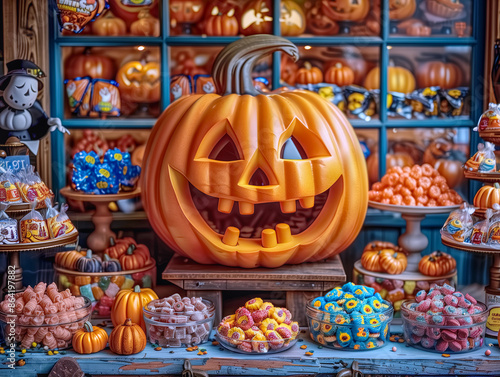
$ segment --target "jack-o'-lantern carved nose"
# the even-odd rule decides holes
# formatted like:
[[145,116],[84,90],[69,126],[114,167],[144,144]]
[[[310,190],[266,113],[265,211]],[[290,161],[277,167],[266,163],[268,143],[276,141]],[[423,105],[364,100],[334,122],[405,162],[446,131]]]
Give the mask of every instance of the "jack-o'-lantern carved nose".
[[268,186],[270,183],[268,178],[264,171],[260,168],[258,168],[254,173],[250,179],[249,184],[249,185],[254,186]]

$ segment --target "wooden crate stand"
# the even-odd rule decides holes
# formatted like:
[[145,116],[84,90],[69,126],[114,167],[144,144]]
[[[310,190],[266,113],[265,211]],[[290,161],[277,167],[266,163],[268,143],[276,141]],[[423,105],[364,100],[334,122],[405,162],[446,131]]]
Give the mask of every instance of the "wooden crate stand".
[[324,294],[335,287],[343,284],[346,280],[345,272],[339,256],[313,263],[305,263],[297,265],[287,265],[274,269],[263,268],[247,269],[214,265],[203,265],[196,263],[189,259],[175,254],[162,274],[162,278],[185,290],[188,296],[201,296],[214,302],[216,309],[215,325],[219,323],[222,317],[223,300],[222,291],[271,292],[286,292],[286,307],[292,312],[294,319],[298,321],[300,326],[307,326],[305,315],[305,306],[310,299]]

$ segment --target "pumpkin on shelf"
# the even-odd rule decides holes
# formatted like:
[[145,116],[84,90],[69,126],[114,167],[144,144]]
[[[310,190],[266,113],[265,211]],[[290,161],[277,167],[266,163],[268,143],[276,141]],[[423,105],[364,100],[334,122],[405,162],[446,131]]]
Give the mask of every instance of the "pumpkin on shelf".
[[366,245],[363,251],[361,258],[361,263],[363,267],[367,270],[374,272],[383,272],[385,271],[380,264],[380,252],[385,249],[395,250],[399,248],[392,243],[383,241],[373,241]]
[[315,84],[319,83],[323,81],[323,74],[321,70],[317,67],[312,66],[309,62],[305,62],[303,67],[298,69],[295,79],[297,83],[305,85],[310,84]]
[[422,257],[419,263],[418,268],[421,273],[427,276],[441,276],[446,275],[453,271],[456,267],[456,260],[450,255],[441,251],[437,250],[428,255]]
[[457,17],[464,9],[464,4],[461,3],[460,0],[426,0],[426,7],[427,11],[433,15],[440,17],[449,19]]
[[110,258],[108,254],[104,254],[104,261],[102,262],[102,266],[103,272],[118,272],[122,270],[121,267],[119,260]]
[[149,262],[150,256],[149,249],[144,245],[137,245],[131,244],[125,253],[120,256],[119,261],[124,271],[125,270],[131,270],[138,269],[143,267]]
[[343,86],[350,85],[354,83],[354,73],[352,69],[347,66],[342,65],[341,63],[338,63],[333,66],[328,68],[325,74],[325,82],[330,83],[336,84],[338,86]]
[[122,98],[127,101],[141,103],[152,103],[160,101],[160,66],[158,62],[152,61],[139,61],[135,60],[126,63],[119,69],[116,78]]
[[134,21],[130,26],[130,34],[138,36],[151,36],[156,37],[160,36],[160,21],[156,18],[151,15],[148,10],[142,10],[138,16],[138,20]]
[[500,204],[500,184],[496,182],[492,185],[486,185],[480,188],[477,192],[475,196],[473,201],[474,207],[484,209],[489,208],[493,208],[493,204]]
[[416,9],[416,0],[389,0],[389,16],[390,20],[401,20],[409,18],[415,13]]
[[330,36],[338,34],[340,29],[339,24],[335,21],[325,15],[321,8],[321,1],[316,1],[306,12],[307,30],[316,35],[323,35]]
[[139,325],[145,332],[146,330],[145,322],[143,318],[143,307],[151,301],[159,298],[152,289],[146,288],[141,288],[137,285],[132,289],[123,289],[118,292],[111,310],[111,318],[112,322],[115,327],[124,322],[128,318]]
[[93,22],[92,30],[94,34],[102,36],[122,36],[126,35],[127,31],[126,23],[120,18],[114,16],[112,12],[108,11],[105,16],[99,17]]
[[110,246],[104,250],[104,253],[108,255],[112,259],[118,259],[126,252],[130,245],[136,244],[135,240],[131,237],[127,237],[120,239],[115,240],[114,237],[110,237],[109,244],[110,242]]
[[87,249],[85,256],[79,259],[76,263],[76,270],[82,272],[87,272],[91,273],[96,272],[102,272],[102,262],[100,256],[94,256],[91,249]]
[[198,23],[202,20],[205,10],[205,2],[202,0],[169,0],[170,22],[170,27],[175,28],[179,25],[184,26],[184,32],[188,34],[192,32],[189,25]]
[[138,1],[108,0],[110,7],[116,16],[124,20],[128,24],[130,24],[137,20],[138,20],[140,13],[146,10],[150,12],[154,17],[158,17],[158,6],[161,0],[154,0],[142,1],[142,3],[149,3],[149,5],[137,5]]
[[[148,141],[142,172],[142,199],[152,225],[159,236],[177,252],[200,263],[252,268],[262,266],[271,268],[321,259],[342,252],[355,238],[361,228],[367,205],[367,174],[360,145],[352,127],[340,110],[317,94],[307,90],[265,94],[258,93],[252,81],[251,72],[253,65],[263,56],[279,50],[298,58],[298,48],[287,39],[271,35],[257,35],[240,39],[225,47],[215,61],[212,75],[218,94],[186,96],[172,103],[158,120]],[[299,212],[312,207],[312,217],[307,220],[308,228],[289,222],[282,214]],[[262,211],[266,212],[267,226],[259,221]],[[242,229],[226,227],[239,221]],[[319,207],[321,221],[313,222]],[[156,199],[161,196],[168,199],[163,202]],[[236,201],[239,210],[232,210]]]
[[281,35],[286,36],[298,36],[304,33],[306,26],[306,22],[305,15],[300,5],[296,1],[292,0],[281,0],[280,23],[281,31]]
[[147,342],[147,338],[145,332],[145,330],[138,325],[132,322],[131,318],[127,318],[125,321],[115,326],[109,337],[109,347],[112,352],[121,355],[130,355],[138,353],[145,349]]
[[330,18],[336,21],[361,21],[368,15],[370,8],[370,0],[359,0],[355,1],[349,0],[325,0],[321,2],[323,12]]
[[82,258],[86,253],[87,252],[80,252],[76,250],[70,250],[72,251],[60,252],[55,255],[55,264],[64,268],[72,270],[76,270],[76,265],[78,260]]
[[209,36],[234,36],[238,35],[239,29],[239,25],[236,16],[236,10],[237,12],[236,4],[232,4],[231,2],[227,2],[216,0],[208,5],[207,8],[205,18],[205,33]]
[[103,329],[97,326],[93,326],[88,320],[84,324],[83,328],[78,329],[74,334],[72,340],[72,346],[74,351],[80,354],[90,354],[98,352],[102,350],[106,347],[108,341],[108,337],[107,332]]
[[463,76],[461,68],[456,64],[451,62],[433,61],[429,61],[419,65],[417,71],[417,79],[418,87],[423,88],[434,86],[438,86],[442,89],[448,89],[455,88],[461,85],[461,81]]
[[116,71],[114,63],[112,59],[104,55],[94,54],[91,53],[91,48],[87,47],[82,53],[69,56],[65,61],[64,68],[64,79],[73,79],[79,77],[89,76],[92,78],[100,78],[108,80],[114,79]]
[[246,36],[256,34],[270,34],[272,31],[272,24],[273,16],[271,0],[250,0],[244,5],[239,13],[239,22],[241,35],[242,34]]
[[380,265],[385,272],[392,275],[396,275],[400,274],[406,270],[407,264],[407,258],[402,249],[398,247],[394,249],[384,249],[380,251]]
[[[415,78],[411,72],[407,69],[402,67],[396,66],[388,66],[388,90],[394,92],[398,92],[407,94],[414,90],[416,85]],[[376,67],[369,71],[364,82],[364,87],[369,90],[380,89],[380,68]]]

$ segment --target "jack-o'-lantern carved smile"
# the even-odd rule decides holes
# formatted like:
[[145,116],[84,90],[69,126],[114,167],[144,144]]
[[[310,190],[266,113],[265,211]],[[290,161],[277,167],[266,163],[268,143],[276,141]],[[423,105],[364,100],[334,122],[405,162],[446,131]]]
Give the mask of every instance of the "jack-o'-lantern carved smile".
[[254,63],[263,56],[279,50],[297,58],[298,48],[283,38],[265,34],[243,38],[227,46],[217,57],[212,73],[218,94],[193,95],[181,97],[168,107],[158,120],[149,139],[142,178],[143,200],[150,222],[159,236],[178,252],[200,263],[212,263],[249,268],[261,266],[273,268],[287,263],[293,264],[324,259],[343,250],[354,240],[362,226],[367,207],[367,179],[366,166],[354,131],[341,111],[316,93],[308,91],[285,91],[280,93],[260,94],[253,85],[250,72]]

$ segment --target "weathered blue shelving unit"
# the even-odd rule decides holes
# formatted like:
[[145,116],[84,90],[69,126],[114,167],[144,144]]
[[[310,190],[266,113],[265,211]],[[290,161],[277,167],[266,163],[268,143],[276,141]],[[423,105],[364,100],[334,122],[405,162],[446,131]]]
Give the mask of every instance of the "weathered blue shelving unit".
[[[475,151],[479,138],[472,129],[483,110],[483,100],[484,82],[489,79],[489,72],[484,72],[484,51],[486,2],[478,0],[472,1],[472,33],[470,37],[418,37],[390,36],[389,31],[389,0],[381,0],[381,36],[317,36],[288,38],[295,44],[301,46],[367,46],[379,48],[380,80],[380,99],[379,118],[368,122],[361,120],[351,120],[352,125],[358,129],[377,129],[379,134],[379,174],[383,175],[386,169],[385,155],[388,149],[388,132],[394,128],[464,128],[470,130],[470,142],[471,152]],[[388,118],[386,109],[387,77],[390,46],[399,47],[424,47],[465,46],[471,48],[471,75],[470,90],[472,94],[470,118],[465,120],[445,119],[411,120]],[[169,46],[222,46],[239,39],[235,37],[169,36],[169,14],[168,1],[164,0],[160,5],[161,21],[161,37],[133,37],[61,36],[53,8],[49,18],[50,36],[50,73],[51,115],[64,118],[64,90],[62,76],[61,48],[69,46],[134,46],[141,45],[158,47],[161,53],[162,75],[162,93],[161,108],[166,108],[169,103]],[[365,223],[365,227],[350,251],[359,257],[362,249],[361,242],[382,231],[386,232],[386,240],[396,241],[397,237],[404,229],[405,224],[400,218],[370,210]],[[69,130],[86,128],[105,129],[150,129],[154,126],[155,119],[133,119],[121,118],[105,120],[83,118],[79,119],[64,119],[63,123]],[[52,134],[53,188],[56,192],[65,185],[65,149],[63,135],[56,132]],[[430,240],[429,248],[437,247],[435,240],[439,240],[439,229],[446,219],[446,215],[433,215],[422,224],[431,224],[429,228],[424,230]],[[279,87],[280,58],[278,52],[273,57],[273,87]],[[279,17],[273,17],[273,34],[280,35]],[[469,182],[469,192],[473,194],[479,187],[479,183]],[[485,257],[473,256],[483,261],[479,270],[483,269],[487,277]],[[279,8],[280,0],[273,0],[274,15]],[[471,256],[461,253],[463,260],[468,261]],[[470,278],[463,283],[471,283]],[[441,250],[450,250],[441,246]]]

